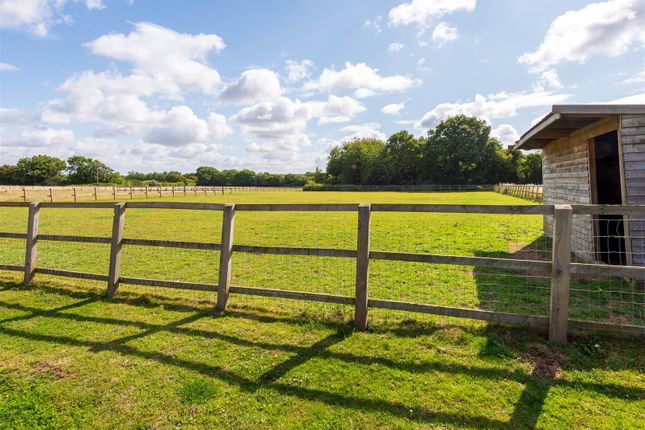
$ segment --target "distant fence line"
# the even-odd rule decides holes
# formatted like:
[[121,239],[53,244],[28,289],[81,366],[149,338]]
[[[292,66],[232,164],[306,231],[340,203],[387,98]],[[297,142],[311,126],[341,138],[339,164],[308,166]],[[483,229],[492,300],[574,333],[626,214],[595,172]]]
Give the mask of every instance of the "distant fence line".
[[195,195],[205,195],[228,194],[245,191],[301,191],[302,187],[265,187],[243,186],[144,186],[134,187],[112,186],[0,186],[0,201],[20,201],[25,202],[38,200],[51,202],[70,201],[76,202],[81,201],[116,200],[122,198],[132,199],[137,198],[168,197]]
[[[26,245],[24,265],[0,264],[0,269],[23,272],[26,286],[37,273],[107,282],[107,297],[113,297],[121,283],[126,284],[208,291],[217,293],[216,311],[225,311],[231,293],[350,305],[355,307],[355,326],[359,331],[367,328],[369,308],[381,308],[549,328],[549,340],[560,343],[567,342],[568,327],[598,330],[609,330],[632,334],[645,335],[645,326],[571,319],[569,315],[570,284],[572,275],[606,275],[644,279],[645,267],[572,262],[572,220],[574,214],[587,216],[600,214],[643,215],[645,210],[643,206],[569,205],[451,205],[405,204],[235,204],[162,202],[90,203],[17,203],[2,202],[0,207],[28,207],[27,233],[0,232],[0,238],[25,239]],[[413,212],[465,214],[548,215],[554,218],[554,237],[550,260],[525,259],[382,251],[370,249],[370,217],[373,212]],[[490,269],[525,270],[530,274],[542,273],[550,277],[550,303],[548,316],[495,311],[390,300],[369,298],[369,264],[370,260],[383,260],[479,267]],[[358,217],[356,249],[306,248],[242,245],[234,243],[234,221],[236,211],[356,212]],[[232,253],[241,253],[350,258],[356,261],[355,284],[355,296],[350,296],[231,285]],[[132,245],[217,250],[220,254],[217,284],[172,281],[126,277],[120,275],[121,256],[123,245]],[[125,213],[128,208],[146,208],[184,210],[210,210],[223,212],[220,243],[189,242],[124,237]],[[109,272],[105,274],[78,272],[37,266],[37,244],[43,241],[86,242],[110,244]],[[101,208],[114,210],[111,237],[50,235],[39,233],[39,212],[41,208]]]
[[543,202],[543,185],[537,184],[499,184],[494,187],[494,190],[496,192],[539,202]]
[[445,185],[440,185],[436,184],[432,185],[348,185],[344,184],[330,185],[314,184],[316,185],[305,185],[302,191],[490,191],[494,190],[495,185]]

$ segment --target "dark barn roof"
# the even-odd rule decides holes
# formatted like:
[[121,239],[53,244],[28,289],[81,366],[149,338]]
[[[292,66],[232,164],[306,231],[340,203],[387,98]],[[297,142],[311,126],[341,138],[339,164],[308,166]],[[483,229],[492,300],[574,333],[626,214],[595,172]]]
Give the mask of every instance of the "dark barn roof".
[[515,148],[528,150],[535,149],[540,149],[549,143],[560,138],[565,137],[577,130],[604,118],[625,114],[645,114],[645,105],[641,104],[621,105],[553,105],[552,111],[521,136],[521,138],[515,143]]

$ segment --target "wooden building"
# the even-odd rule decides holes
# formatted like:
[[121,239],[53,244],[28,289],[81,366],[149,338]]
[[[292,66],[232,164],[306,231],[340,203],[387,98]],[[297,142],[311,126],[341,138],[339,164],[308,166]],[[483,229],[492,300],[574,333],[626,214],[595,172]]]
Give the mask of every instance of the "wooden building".
[[[645,204],[645,105],[636,105],[554,105],[552,111],[525,133],[516,143],[516,147],[525,150],[543,150],[543,168],[544,204]],[[572,251],[582,260],[588,261],[645,266],[645,217],[630,217],[600,215],[596,217],[574,215]],[[552,229],[552,218],[548,216],[545,220],[545,233],[550,236]]]

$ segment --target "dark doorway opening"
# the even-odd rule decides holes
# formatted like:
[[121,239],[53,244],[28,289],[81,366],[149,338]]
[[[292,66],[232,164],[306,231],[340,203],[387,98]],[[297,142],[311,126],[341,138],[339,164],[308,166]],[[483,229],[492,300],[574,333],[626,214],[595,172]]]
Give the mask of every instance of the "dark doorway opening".
[[[620,165],[617,131],[613,131],[594,138],[590,143],[592,157],[590,161],[593,173],[592,177],[593,203],[600,204],[622,204]],[[623,218],[619,215],[601,215],[594,218],[595,251],[596,259],[605,263],[620,265],[626,264],[625,232]]]

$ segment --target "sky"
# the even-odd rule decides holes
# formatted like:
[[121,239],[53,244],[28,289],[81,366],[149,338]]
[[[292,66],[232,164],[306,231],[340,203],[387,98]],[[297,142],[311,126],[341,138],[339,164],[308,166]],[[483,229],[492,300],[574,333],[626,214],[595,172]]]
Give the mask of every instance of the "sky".
[[135,0],[0,0],[0,164],[14,164],[20,157],[44,154],[65,158],[75,154],[97,158],[123,173],[177,170],[188,173],[203,165],[284,173],[324,169],[329,148],[355,137],[382,138],[403,129],[421,136],[445,118],[462,113],[485,119],[504,146],[511,144],[556,104],[593,103],[645,103],[645,0],[610,0],[605,2],[538,0],[393,0],[205,1]]

